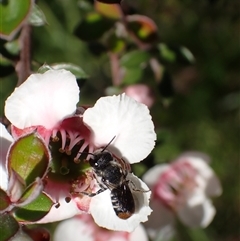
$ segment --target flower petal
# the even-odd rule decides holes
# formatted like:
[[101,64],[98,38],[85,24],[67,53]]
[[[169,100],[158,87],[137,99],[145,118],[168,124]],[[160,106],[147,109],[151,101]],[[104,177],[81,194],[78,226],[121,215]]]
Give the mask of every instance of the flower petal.
[[147,241],[149,240],[145,229],[143,225],[140,224],[134,231],[130,233],[129,237],[129,241]]
[[0,188],[4,190],[5,191],[7,191],[8,185],[8,175],[6,165],[6,158],[8,150],[10,146],[13,141],[13,139],[6,129],[5,126],[0,123]]
[[146,228],[149,235],[152,240],[162,240],[166,241],[171,239],[173,236],[175,232],[174,227],[175,222],[175,218],[171,210],[165,207],[162,203],[157,200],[152,199],[150,202],[150,206],[153,210],[152,214],[150,215],[149,219],[144,225]]
[[[99,226],[104,227],[108,229],[119,231],[124,231],[131,232],[141,223],[139,222],[144,222],[148,220],[148,216],[152,211],[149,205],[149,199],[152,192],[138,192],[132,191],[133,196],[135,201],[136,211],[132,216],[127,219],[120,219],[115,213],[112,204],[110,194],[110,190],[107,190],[93,197],[90,204],[90,212],[93,216],[94,220]],[[127,178],[129,180],[134,183],[134,188],[141,190],[148,190],[147,185],[135,176],[130,173]]]
[[96,103],[94,107],[88,109],[84,112],[83,119],[85,123],[93,131],[93,141],[96,147],[104,147],[115,137],[108,149],[116,155],[131,163],[135,163],[145,158],[151,151],[155,145],[156,135],[154,131],[154,126],[148,109],[145,105],[138,102],[124,94],[116,96],[102,97]]
[[5,109],[5,114],[12,124],[21,129],[32,126],[41,125],[48,129],[52,129],[56,124],[64,118],[72,114],[76,109],[76,105],[79,99],[79,90],[75,76],[71,72],[64,70],[50,70],[42,74],[31,74],[23,84],[14,90],[10,97],[6,100]]
[[71,198],[70,202],[66,202],[66,197],[70,197],[69,190],[69,185],[65,183],[61,182],[53,181],[49,179],[48,179],[44,190],[55,202],[56,200],[56,204],[52,206],[49,212],[45,217],[38,221],[36,222],[39,223],[45,223],[54,222],[70,218],[78,214],[84,213],[83,212],[83,211],[79,209],[79,205],[76,198]]
[[208,164],[202,159],[198,157],[193,157],[189,156],[189,157],[181,159],[178,160],[181,161],[181,160],[189,162],[197,171],[199,175],[196,176],[196,180],[198,183],[198,185],[204,186],[205,192],[207,196],[219,196],[222,192],[222,190],[220,182],[218,178],[214,172]]
[[78,217],[75,217],[70,219],[62,221],[57,227],[54,233],[53,240],[54,241],[76,241],[80,239],[82,241],[93,241],[95,240],[93,235],[92,233],[92,229],[82,220]]
[[145,183],[150,187],[151,187],[157,183],[158,179],[161,175],[164,172],[171,166],[167,164],[160,164],[158,165],[157,165],[151,168],[144,174],[142,178]]
[[196,190],[188,200],[185,204],[185,205],[178,209],[177,213],[182,222],[186,225],[190,227],[201,227],[203,228],[209,225],[213,218],[216,212],[214,207],[209,199],[206,198],[206,197],[201,190]]
[[142,241],[148,241],[147,235],[145,230],[143,226],[139,225],[132,233],[122,232],[116,232],[102,228],[96,225],[92,218],[90,214],[83,214],[74,217],[70,219],[62,221],[55,230],[53,238],[54,241],[79,241],[79,237],[81,237],[81,241],[137,241],[135,240]]

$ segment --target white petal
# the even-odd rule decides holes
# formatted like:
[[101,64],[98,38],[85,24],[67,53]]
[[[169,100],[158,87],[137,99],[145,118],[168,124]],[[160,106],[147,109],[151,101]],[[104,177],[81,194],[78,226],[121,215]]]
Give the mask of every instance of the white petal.
[[131,234],[130,232],[129,241],[147,241],[149,240],[146,232],[144,227],[142,227],[144,226],[140,224]]
[[189,198],[185,205],[178,209],[177,212],[180,219],[184,224],[190,227],[201,227],[203,228],[209,225],[213,218],[215,214],[215,209],[210,200],[205,197],[202,192],[197,192],[193,194],[191,198]]
[[154,200],[152,199],[150,203],[150,207],[151,207],[153,211],[149,218],[149,219],[144,225],[146,228],[149,235],[152,240],[162,240],[166,241],[171,239],[175,233],[174,228],[175,219],[173,214],[171,210],[167,208],[158,200]]
[[149,113],[149,109],[143,104],[139,103],[133,99],[124,94],[116,96],[103,97],[98,100],[93,108],[88,108],[83,115],[83,120],[93,132],[93,141],[96,146],[101,147],[106,146],[111,141],[114,136],[116,136],[108,149],[118,156],[131,163],[135,163],[140,161],[146,157],[152,150],[155,144],[156,136],[154,130],[154,126]]
[[57,227],[54,233],[53,240],[54,241],[79,241],[77,240],[86,241],[93,241],[95,240],[93,234],[92,235],[92,230],[84,221],[77,217],[75,217],[61,222]]
[[6,100],[5,109],[5,115],[13,125],[21,129],[32,126],[41,125],[48,129],[52,129],[55,125],[65,117],[71,115],[75,111],[77,103],[79,99],[79,89],[75,77],[71,72],[64,70],[50,70],[42,74],[33,74],[20,86],[14,90],[10,97]]
[[149,186],[152,187],[157,182],[159,177],[160,177],[162,173],[166,171],[169,167],[169,165],[167,164],[161,164],[157,165],[148,170],[143,176],[142,178],[145,183]]
[[222,192],[222,190],[220,182],[218,178],[214,172],[211,168],[203,159],[196,157],[191,157],[180,159],[178,160],[184,160],[188,162],[197,170],[198,174],[196,177],[196,181],[197,181],[199,186],[203,186],[205,190],[206,195],[209,196],[219,196]]
[[[131,232],[141,223],[139,222],[144,222],[148,220],[148,216],[151,212],[151,208],[149,206],[149,199],[152,192],[138,192],[132,191],[133,196],[135,201],[136,211],[131,217],[125,220],[121,219],[115,214],[112,204],[109,190],[107,190],[93,197],[90,204],[90,212],[93,216],[94,220],[99,226],[104,227],[108,229],[119,231],[124,231]],[[149,190],[146,184],[142,182],[142,181],[132,174],[129,174],[127,178],[134,183],[134,188],[141,190]]]
[[6,129],[5,126],[0,123],[0,188],[6,191],[8,187],[8,175],[6,165],[6,158],[8,150],[10,146],[13,141],[13,139]]

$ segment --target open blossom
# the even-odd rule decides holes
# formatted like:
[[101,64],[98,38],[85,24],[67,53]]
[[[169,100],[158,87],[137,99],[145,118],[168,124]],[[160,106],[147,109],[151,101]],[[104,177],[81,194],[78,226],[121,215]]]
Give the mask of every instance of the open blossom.
[[[173,224],[173,215],[177,215],[182,223],[190,227],[207,227],[212,220],[216,211],[210,199],[212,197],[220,195],[222,191],[220,183],[217,177],[213,171],[202,157],[202,155],[190,153],[181,156],[176,160],[170,164],[161,164],[156,166],[151,169],[143,176],[143,180],[150,186],[153,193],[150,207],[151,206],[153,209],[153,213],[146,225],[153,238],[158,233],[161,228],[166,227]],[[157,213],[160,215],[153,215]]]
[[57,227],[54,233],[53,241],[78,241],[80,236],[82,241],[137,241],[149,241],[145,230],[143,226],[139,225],[134,231],[130,233],[126,232],[108,230],[97,226],[90,215],[86,214],[82,214],[84,215],[79,215],[67,220],[61,222]]
[[12,124],[12,134],[16,138],[24,133],[36,131],[42,136],[50,148],[52,156],[51,172],[47,176],[44,191],[50,195],[57,203],[40,222],[51,222],[68,218],[84,212],[90,212],[96,223],[100,226],[115,230],[132,231],[138,226],[140,222],[145,222],[151,212],[149,205],[150,192],[145,183],[131,173],[126,177],[134,187],[145,192],[133,192],[136,207],[136,211],[128,220],[123,220],[117,217],[113,209],[109,189],[93,197],[85,196],[82,192],[95,192],[100,188],[93,175],[89,166],[86,161],[91,157],[95,150],[105,147],[117,157],[128,163],[136,163],[144,159],[154,147],[156,136],[148,108],[124,94],[117,96],[101,97],[92,108],[76,108],[79,98],[79,90],[74,75],[65,70],[50,70],[42,74],[33,74],[20,86],[12,94],[7,100],[5,106],[5,114]]

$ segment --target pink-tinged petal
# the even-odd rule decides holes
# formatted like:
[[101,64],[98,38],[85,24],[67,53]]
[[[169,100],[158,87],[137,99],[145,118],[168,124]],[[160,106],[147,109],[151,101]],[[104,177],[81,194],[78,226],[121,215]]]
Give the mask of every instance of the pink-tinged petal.
[[183,206],[176,210],[179,218],[184,224],[190,227],[201,227],[203,228],[209,225],[213,218],[216,212],[216,211],[210,200],[206,198],[206,197],[201,190],[196,190]]
[[151,207],[153,211],[151,215],[149,216],[149,220],[143,225],[145,226],[149,236],[152,240],[170,240],[173,236],[175,232],[174,227],[175,222],[175,218],[171,210],[165,207],[162,203],[157,200],[152,199],[150,202],[150,207]]
[[220,182],[218,178],[214,172],[211,168],[203,159],[197,157],[193,157],[189,156],[191,157],[179,159],[179,161],[183,160],[189,163],[197,170],[198,174],[196,177],[196,181],[198,184],[198,185],[203,187],[207,196],[219,196],[222,192],[222,190]]
[[10,146],[13,141],[13,139],[6,129],[5,126],[0,123],[0,188],[6,191],[8,187],[8,175],[6,165],[6,158],[8,150]]
[[[44,188],[44,192],[46,192],[52,199],[52,200],[56,202],[56,204],[52,206],[48,214],[42,219],[37,222],[38,223],[45,223],[54,222],[62,220],[73,217],[74,216],[83,213],[83,210],[79,210],[80,204],[77,202],[81,201],[76,198],[74,198],[70,196],[69,190],[70,188],[68,183],[59,182],[55,182],[49,179],[47,181],[46,187]],[[86,200],[82,201],[86,203]],[[87,205],[81,204],[85,206]],[[89,200],[88,203],[90,202]]]
[[[120,219],[114,211],[111,200],[110,194],[110,190],[107,190],[93,197],[90,204],[90,212],[93,217],[95,222],[100,226],[111,230],[131,232],[142,222],[147,221],[150,214],[152,210],[149,206],[149,202],[151,191],[146,192],[132,191],[133,196],[135,201],[135,212],[132,216],[127,219]],[[127,175],[127,179],[134,183],[134,189],[143,190],[147,191],[148,189],[147,185],[135,176],[132,174]],[[131,184],[129,184],[129,185],[131,189]]]
[[59,121],[75,112],[77,103],[79,99],[79,89],[75,77],[71,72],[64,70],[50,70],[42,74],[31,74],[23,84],[14,90],[10,97],[6,100],[5,109],[5,114],[12,124],[21,129],[28,127],[41,125],[48,129],[51,129],[57,125]]
[[115,137],[108,149],[116,155],[131,163],[135,163],[140,161],[146,157],[152,150],[155,144],[156,136],[153,123],[147,107],[124,94],[116,96],[102,97],[96,102],[95,106],[86,110],[83,115],[83,120],[88,127],[93,131],[93,143],[98,147],[104,147]]
[[140,84],[134,84],[136,85],[131,85],[127,87],[126,87],[124,92],[130,97],[131,97],[137,101],[144,104],[150,108],[154,103],[154,96],[153,92],[150,87],[146,86],[148,85]]
[[162,173],[163,173],[171,166],[167,164],[160,164],[158,165],[157,165],[148,170],[143,176],[142,178],[143,180],[150,188],[156,184]]

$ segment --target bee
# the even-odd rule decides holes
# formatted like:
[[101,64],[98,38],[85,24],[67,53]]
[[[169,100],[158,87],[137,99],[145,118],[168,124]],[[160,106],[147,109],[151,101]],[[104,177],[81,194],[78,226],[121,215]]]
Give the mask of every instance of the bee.
[[91,154],[93,157],[89,161],[90,166],[92,167],[94,176],[98,183],[101,188],[95,193],[88,193],[84,192],[82,193],[92,197],[99,194],[108,189],[112,192],[110,193],[112,205],[115,212],[118,217],[122,219],[127,219],[133,215],[135,211],[135,204],[133,195],[131,190],[129,186],[129,180],[127,180],[127,176],[131,171],[130,164],[126,162],[122,159],[118,158],[111,153],[106,149],[107,147],[112,141],[104,148],[98,150]]

